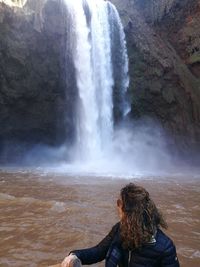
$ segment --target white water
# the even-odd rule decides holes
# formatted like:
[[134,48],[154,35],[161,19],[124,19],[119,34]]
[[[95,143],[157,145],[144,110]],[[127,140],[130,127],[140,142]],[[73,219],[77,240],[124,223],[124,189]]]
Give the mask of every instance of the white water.
[[91,53],[91,45],[89,41],[89,30],[83,8],[82,1],[76,1],[76,3],[72,1],[66,1],[68,9],[70,6],[70,14],[74,14],[72,16],[73,20],[71,22],[75,32],[75,40],[71,40],[75,42],[75,48],[72,52],[73,54],[76,72],[76,79],[77,85],[79,92],[79,100],[77,104],[78,111],[77,130],[78,134],[77,135],[77,147],[79,151],[81,157],[90,157],[92,152],[93,151],[97,151],[99,148],[99,134],[97,126],[98,115],[97,104],[95,100],[95,90],[93,78],[93,73]]
[[20,7],[21,8],[26,4],[27,0],[0,0],[0,4],[2,2],[12,7]]
[[[120,19],[116,9],[111,3],[100,0],[79,0],[75,1],[65,0],[67,9],[71,16],[70,25],[74,31],[71,46],[76,74],[76,81],[78,89],[77,116],[77,143],[74,152],[76,160],[85,161],[90,161],[96,159],[102,158],[108,147],[112,145],[113,135],[113,90],[114,84],[113,69],[113,57],[116,56],[112,50],[114,38],[112,38],[115,33],[119,36],[120,57],[118,56],[119,65],[124,67],[119,70],[121,82],[120,94],[121,98],[121,103],[126,113],[127,107],[124,100],[128,84],[128,61],[125,43],[125,37]],[[115,26],[115,32],[112,31]]]
[[[100,146],[101,152],[108,145],[112,142],[113,130],[113,116],[112,112],[113,108],[112,98],[113,88],[113,84],[114,84],[112,72],[111,53],[111,42],[109,25],[108,16],[108,5],[103,1],[89,1],[89,4],[92,15],[91,26],[91,32],[92,54],[93,75],[94,79],[94,85],[96,93],[96,98],[98,109],[98,120],[97,124],[98,130],[100,134]],[[90,113],[90,110],[87,111]]]
[[127,89],[129,85],[129,78],[128,71],[129,73],[128,62],[128,58],[126,44],[125,35],[119,14],[115,6],[114,6],[108,2],[109,13],[110,33],[111,33],[112,45],[116,48],[112,51],[112,57],[114,73],[114,79],[118,80],[120,88],[119,87],[120,91],[118,93],[120,98],[119,100],[119,104],[118,108],[123,116],[125,116],[129,113],[131,108],[126,96],[127,92]]

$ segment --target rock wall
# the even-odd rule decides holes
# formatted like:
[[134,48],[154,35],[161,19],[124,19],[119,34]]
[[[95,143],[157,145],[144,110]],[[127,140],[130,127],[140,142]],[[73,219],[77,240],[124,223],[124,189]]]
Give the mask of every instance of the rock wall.
[[[73,66],[69,66],[67,74],[65,69],[66,57],[62,55],[65,50],[65,30],[66,26],[65,19],[63,15],[63,9],[58,1],[49,0],[45,5],[33,11],[33,6],[28,6],[24,9],[15,8],[15,9],[0,3],[0,158],[5,161],[10,160],[14,154],[22,154],[21,152],[26,151],[31,144],[37,144],[58,145],[65,141],[66,137],[71,142],[73,135],[73,109],[75,93],[70,84],[68,84],[68,91],[66,95],[67,76],[70,76],[70,81],[73,82]],[[68,113],[68,117],[64,116]]]
[[131,82],[129,91],[132,105],[132,117],[136,119],[146,116],[149,116],[160,122],[167,131],[174,137],[175,141],[186,154],[190,149],[197,152],[200,146],[200,18],[200,0],[169,1],[165,0],[161,1],[153,0],[137,0],[133,1],[127,0],[122,1],[114,0],[112,1],[118,8],[123,20],[126,32],[130,63],[130,72]]

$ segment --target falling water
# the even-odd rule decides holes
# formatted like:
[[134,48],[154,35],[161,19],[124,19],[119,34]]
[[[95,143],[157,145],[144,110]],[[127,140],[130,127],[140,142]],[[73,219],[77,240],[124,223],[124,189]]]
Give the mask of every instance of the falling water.
[[108,2],[109,14],[110,33],[111,37],[112,47],[112,57],[113,75],[115,83],[115,93],[114,95],[116,96],[115,103],[115,107],[117,111],[120,115],[121,117],[125,117],[130,111],[130,104],[128,100],[126,95],[127,93],[127,89],[129,85],[128,66],[128,61],[127,50],[126,46],[125,35],[119,14],[115,6]]
[[[125,100],[126,91],[129,83],[128,76],[128,61],[125,42],[125,37],[120,19],[116,9],[113,4],[102,0],[65,0],[68,13],[70,13],[70,34],[75,37],[69,39],[74,43],[70,45],[73,58],[76,75],[76,83],[78,90],[77,113],[77,121],[76,125],[77,131],[77,141],[76,152],[80,159],[90,160],[94,158],[102,157],[102,153],[112,144],[114,119],[113,112],[113,106],[114,94],[118,94],[120,101],[120,109],[123,109],[123,113],[127,113],[127,104]],[[116,44],[119,47],[116,50]],[[114,42],[120,40],[115,44]]]

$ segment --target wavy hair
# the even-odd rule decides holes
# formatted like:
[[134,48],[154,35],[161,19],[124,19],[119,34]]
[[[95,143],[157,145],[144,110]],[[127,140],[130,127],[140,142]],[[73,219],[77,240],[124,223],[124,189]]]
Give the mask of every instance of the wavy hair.
[[131,183],[121,189],[120,195],[120,199],[118,201],[118,205],[122,210],[122,217],[120,223],[120,232],[122,243],[123,248],[128,249],[133,249],[141,247],[145,243],[151,242],[152,237],[160,226],[166,229],[167,228],[167,224],[162,215],[157,208],[153,201],[150,197],[148,192],[142,187],[136,185]]

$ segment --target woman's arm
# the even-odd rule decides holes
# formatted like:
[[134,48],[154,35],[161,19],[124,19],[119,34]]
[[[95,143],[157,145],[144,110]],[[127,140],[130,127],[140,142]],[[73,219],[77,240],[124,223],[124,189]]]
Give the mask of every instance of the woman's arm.
[[91,264],[104,260],[106,256],[108,250],[112,242],[114,237],[117,232],[119,225],[119,223],[117,223],[112,229],[106,237],[97,245],[91,248],[83,249],[79,250],[75,250],[69,253],[72,253],[76,255],[81,261],[82,264],[85,265]]

